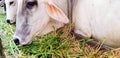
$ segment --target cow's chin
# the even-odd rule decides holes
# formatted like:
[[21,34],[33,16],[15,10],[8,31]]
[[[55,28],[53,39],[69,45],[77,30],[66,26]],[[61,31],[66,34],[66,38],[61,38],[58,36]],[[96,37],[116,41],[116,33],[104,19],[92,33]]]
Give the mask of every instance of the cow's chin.
[[55,32],[53,31],[60,29],[62,26],[63,28],[65,24],[59,22],[53,23],[54,22],[49,22],[45,27],[45,29],[43,26],[43,30],[42,28],[41,32],[36,33],[40,35],[38,36],[42,36],[52,33],[50,32]]

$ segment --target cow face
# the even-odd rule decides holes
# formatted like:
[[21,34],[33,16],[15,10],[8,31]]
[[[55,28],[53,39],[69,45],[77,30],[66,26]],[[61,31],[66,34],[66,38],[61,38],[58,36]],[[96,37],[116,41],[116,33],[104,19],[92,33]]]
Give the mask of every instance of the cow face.
[[6,13],[7,11],[6,15],[8,15],[6,17],[7,23],[11,23],[10,24],[15,22],[16,15],[17,7],[17,0],[5,0],[6,8]]
[[[20,46],[24,45],[29,44],[32,42],[32,36],[38,33],[39,33],[40,36],[44,35],[54,30],[53,25],[55,28],[59,28],[61,27],[65,24],[69,22],[69,21],[65,13],[63,12],[67,12],[67,11],[67,7],[65,8],[62,7],[67,6],[67,1],[68,0],[63,0],[65,1],[61,0],[60,2],[61,3],[57,5],[61,7],[61,8],[57,7],[53,2],[53,0],[19,0],[18,3],[18,9],[16,23],[16,31],[14,35],[14,39],[13,39],[16,45]],[[61,10],[64,9],[66,10],[66,11]],[[56,2],[59,0],[55,0]]]

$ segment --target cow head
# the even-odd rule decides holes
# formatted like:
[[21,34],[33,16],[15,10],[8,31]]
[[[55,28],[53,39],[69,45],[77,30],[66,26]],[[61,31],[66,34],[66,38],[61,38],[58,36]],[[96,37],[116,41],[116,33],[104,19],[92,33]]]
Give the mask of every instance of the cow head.
[[6,8],[6,13],[7,17],[6,15],[7,24],[8,23],[10,24],[15,23],[16,16],[17,6],[17,0],[5,0]]
[[69,21],[67,17],[67,0],[60,0],[62,1],[56,0],[18,0],[18,9],[16,23],[16,31],[14,35],[14,39],[13,39],[16,45],[20,46],[24,45],[29,44],[32,42],[32,36],[38,33],[39,33],[40,36],[44,35],[52,31],[54,31],[54,28],[53,27],[57,28],[57,29],[64,26],[65,23],[66,25]]

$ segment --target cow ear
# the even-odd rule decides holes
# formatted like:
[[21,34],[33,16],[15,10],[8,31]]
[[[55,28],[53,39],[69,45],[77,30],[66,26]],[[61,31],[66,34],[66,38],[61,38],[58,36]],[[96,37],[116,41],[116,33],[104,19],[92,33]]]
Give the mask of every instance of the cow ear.
[[50,3],[46,3],[46,9],[49,16],[54,19],[58,21],[66,24],[69,23],[69,19],[68,18],[62,10],[52,3],[48,2]]

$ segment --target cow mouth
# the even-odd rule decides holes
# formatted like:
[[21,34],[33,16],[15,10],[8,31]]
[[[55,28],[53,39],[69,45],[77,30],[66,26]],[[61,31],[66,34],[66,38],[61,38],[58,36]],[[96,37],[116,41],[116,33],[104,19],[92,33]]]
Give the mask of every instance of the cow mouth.
[[26,44],[22,44],[16,46],[22,47],[20,46],[27,46],[33,43],[32,42],[33,41],[31,41]]

